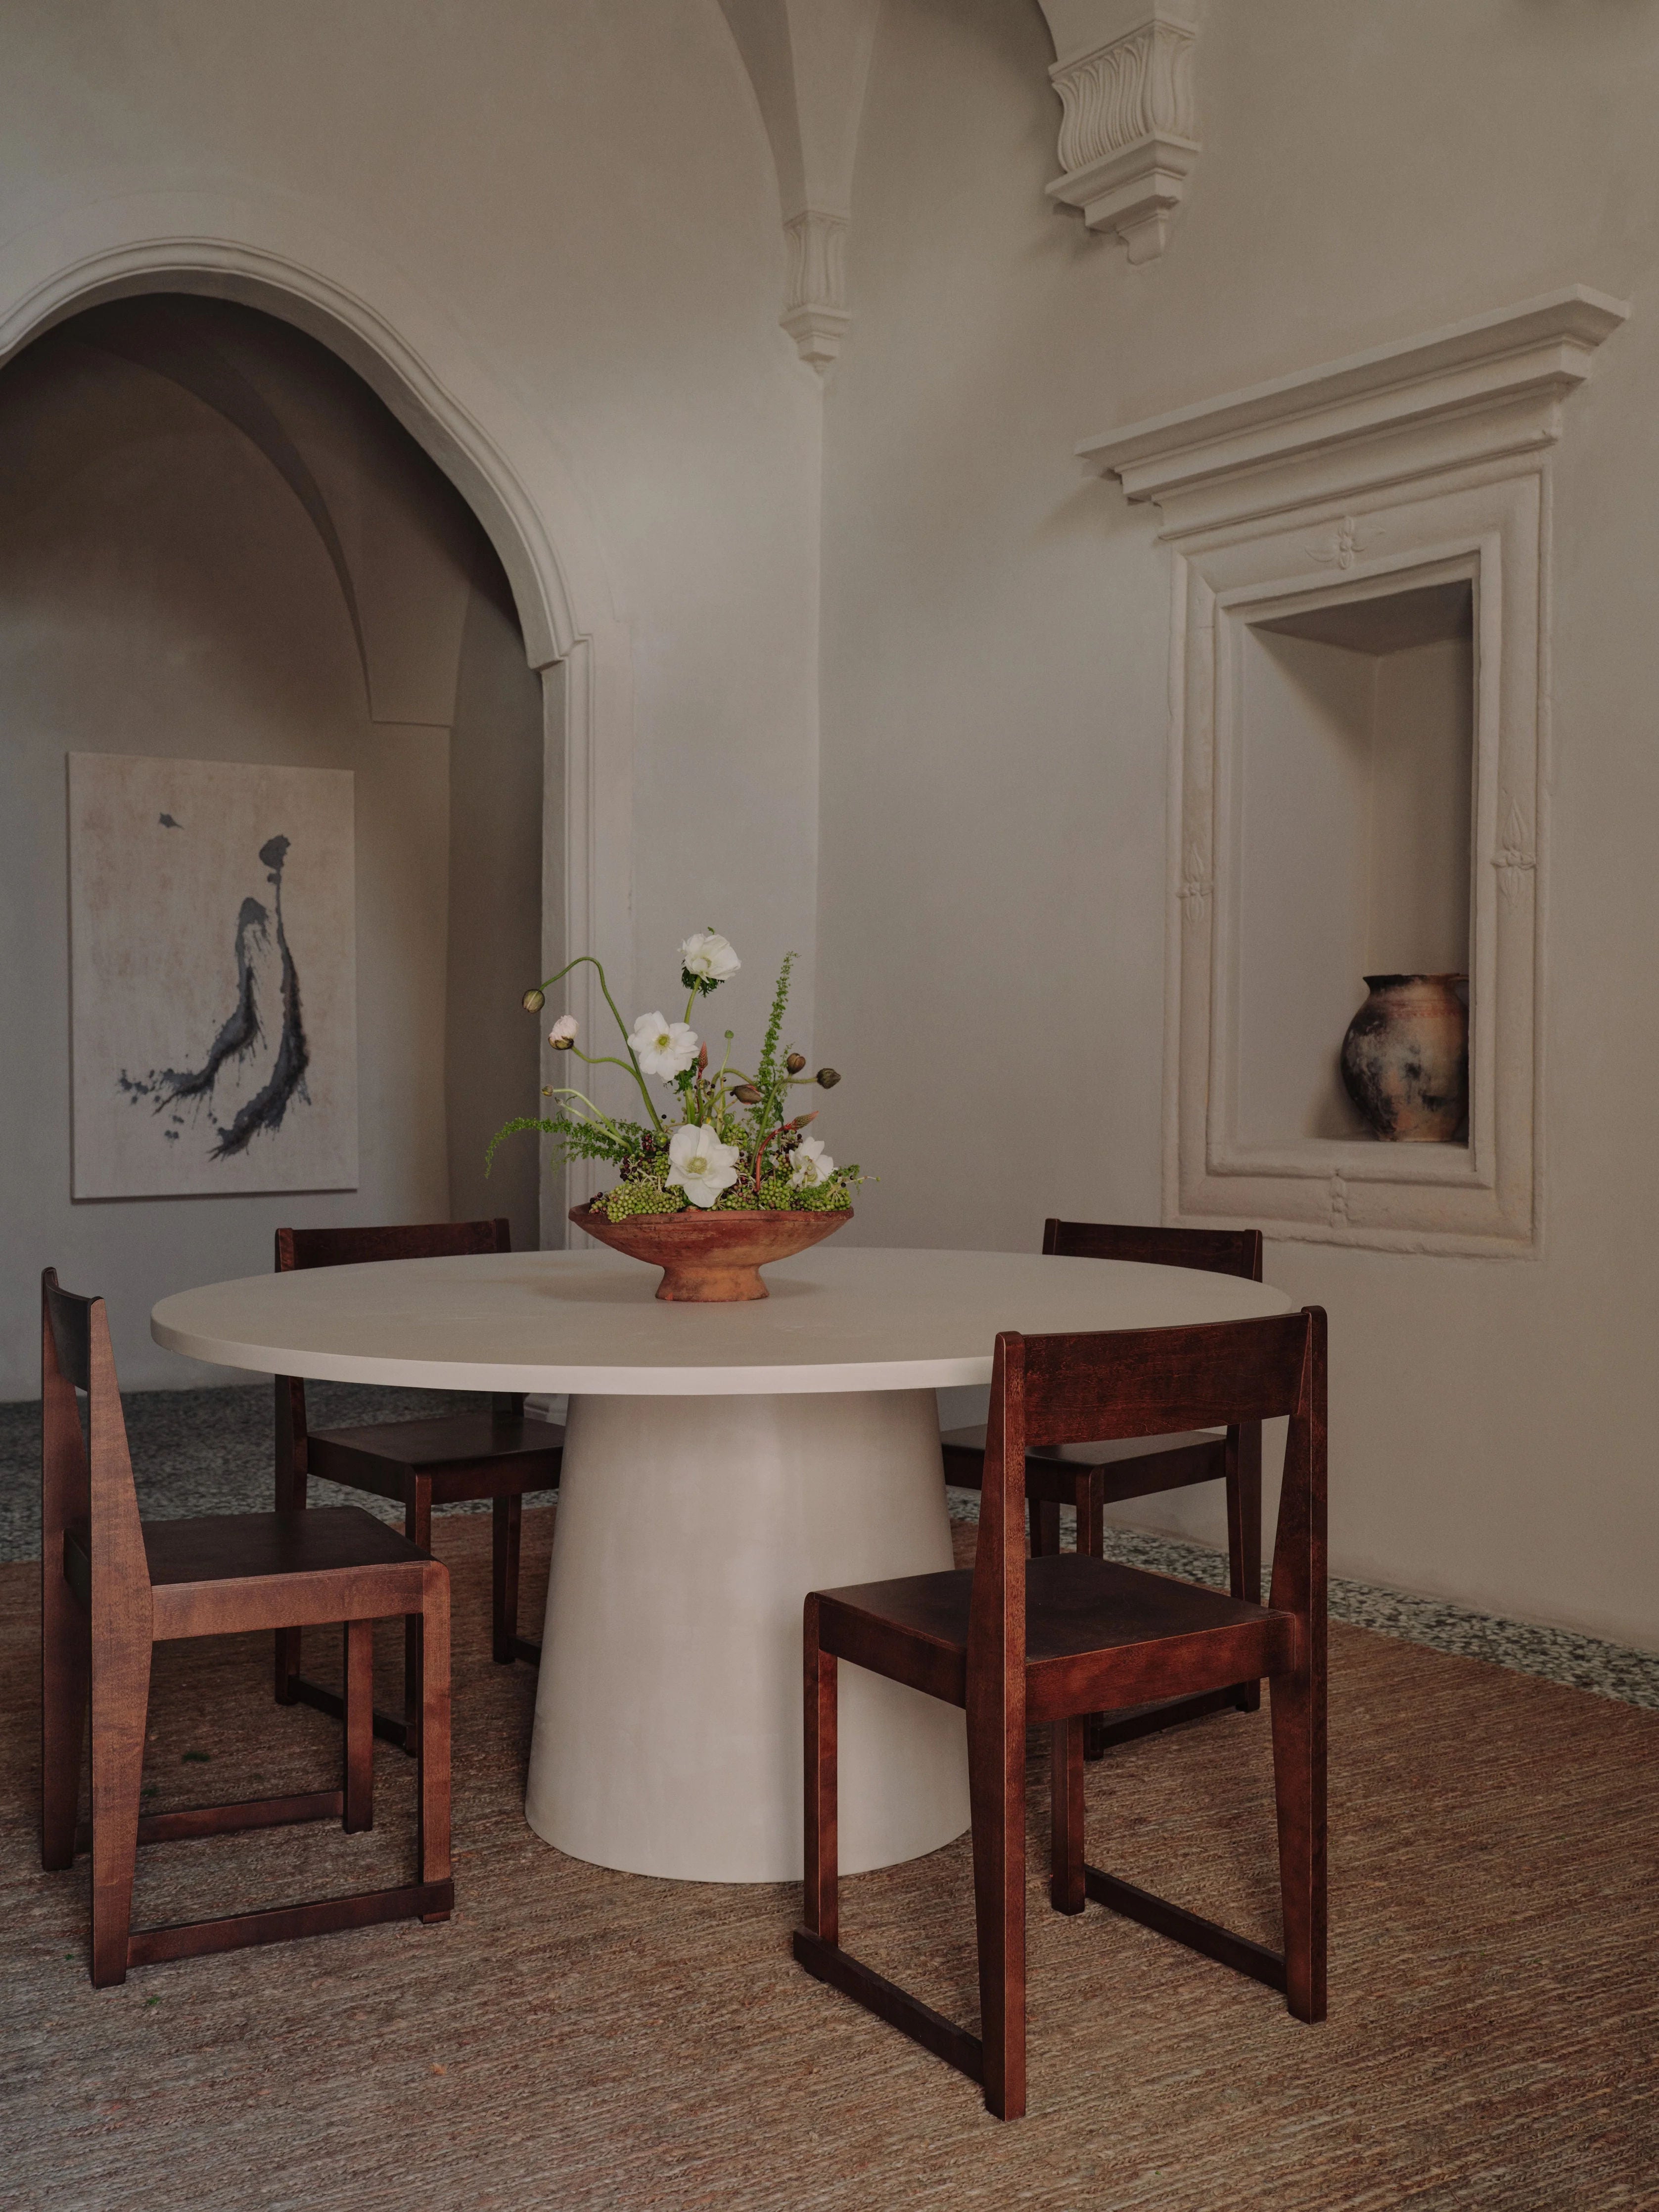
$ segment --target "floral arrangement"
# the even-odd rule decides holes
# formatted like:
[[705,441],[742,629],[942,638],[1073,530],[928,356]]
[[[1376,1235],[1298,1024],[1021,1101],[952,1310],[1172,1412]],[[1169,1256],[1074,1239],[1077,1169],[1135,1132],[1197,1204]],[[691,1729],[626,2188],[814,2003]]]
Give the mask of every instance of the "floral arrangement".
[[[498,1146],[512,1133],[532,1129],[555,1138],[561,1160],[601,1159],[617,1167],[620,1179],[592,1203],[614,1223],[633,1215],[672,1215],[693,1208],[732,1212],[847,1211],[862,1176],[857,1165],[838,1168],[822,1141],[805,1133],[817,1111],[788,1114],[789,1093],[799,1085],[832,1089],[842,1079],[831,1067],[807,1075],[803,1055],[781,1045],[793,953],[781,963],[758,1064],[750,1074],[730,1064],[733,1032],[727,1030],[720,1064],[711,1069],[710,1048],[690,1024],[696,1005],[738,972],[742,963],[725,937],[708,929],[689,937],[679,948],[681,982],[688,993],[684,1018],[676,1022],[654,1011],[626,1025],[616,1005],[600,962],[586,954],[523,996],[526,1011],[541,1012],[549,990],[579,965],[592,964],[622,1036],[624,1056],[586,1054],[578,1044],[579,1024],[565,1013],[548,1033],[552,1047],[591,1066],[618,1066],[637,1085],[647,1118],[638,1121],[605,1114],[578,1087],[544,1086],[543,1096],[562,1102],[545,1117],[519,1117],[507,1122],[490,1141],[485,1171]],[[674,1095],[660,1112],[647,1078],[654,1078]]]

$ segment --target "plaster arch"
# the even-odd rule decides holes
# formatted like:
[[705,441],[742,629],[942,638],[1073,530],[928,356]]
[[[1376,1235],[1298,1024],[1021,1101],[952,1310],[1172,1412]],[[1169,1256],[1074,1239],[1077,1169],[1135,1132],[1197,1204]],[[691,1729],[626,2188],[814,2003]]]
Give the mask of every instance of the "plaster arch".
[[[559,947],[608,947],[614,988],[631,988],[632,694],[630,631],[615,607],[592,515],[570,461],[543,424],[489,373],[442,311],[391,264],[323,226],[295,200],[236,195],[148,195],[100,199],[14,234],[0,246],[0,365],[59,321],[103,301],[159,290],[229,298],[285,319],[325,345],[360,374],[466,500],[496,550],[513,589],[529,661],[542,677],[549,744],[562,753],[562,773],[547,776],[544,805],[544,973],[557,964]],[[541,1203],[543,1244],[563,1243],[563,1175],[544,1172]],[[597,996],[586,968],[567,1003],[592,1029]]]

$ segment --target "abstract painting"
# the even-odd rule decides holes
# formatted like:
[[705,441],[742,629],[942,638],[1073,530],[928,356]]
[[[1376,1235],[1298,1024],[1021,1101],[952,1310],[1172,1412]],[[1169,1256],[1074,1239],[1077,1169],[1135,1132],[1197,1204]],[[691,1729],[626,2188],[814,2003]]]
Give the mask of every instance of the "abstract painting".
[[345,771],[72,753],[69,770],[75,1195],[76,1199],[356,1188],[357,1168],[353,775]]

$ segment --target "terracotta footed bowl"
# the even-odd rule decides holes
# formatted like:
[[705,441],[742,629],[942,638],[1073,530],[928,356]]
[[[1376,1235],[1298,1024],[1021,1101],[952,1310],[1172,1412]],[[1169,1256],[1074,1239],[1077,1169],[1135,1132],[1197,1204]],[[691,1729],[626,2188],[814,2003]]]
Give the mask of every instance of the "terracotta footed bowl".
[[570,1209],[571,1222],[605,1245],[664,1270],[656,1293],[658,1299],[684,1302],[736,1302],[764,1299],[770,1294],[758,1271],[763,1266],[805,1250],[831,1235],[854,1217],[850,1207],[833,1212],[805,1210],[738,1212],[690,1209],[675,1215],[633,1215],[617,1223],[586,1205]]

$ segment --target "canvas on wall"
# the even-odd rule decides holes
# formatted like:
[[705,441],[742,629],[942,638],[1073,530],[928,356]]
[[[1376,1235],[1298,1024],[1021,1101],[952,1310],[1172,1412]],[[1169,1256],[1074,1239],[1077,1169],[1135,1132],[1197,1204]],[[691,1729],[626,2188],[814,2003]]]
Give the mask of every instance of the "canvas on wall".
[[357,1146],[353,776],[349,771],[71,753],[69,781],[75,1196],[78,1199],[356,1188]]

